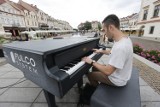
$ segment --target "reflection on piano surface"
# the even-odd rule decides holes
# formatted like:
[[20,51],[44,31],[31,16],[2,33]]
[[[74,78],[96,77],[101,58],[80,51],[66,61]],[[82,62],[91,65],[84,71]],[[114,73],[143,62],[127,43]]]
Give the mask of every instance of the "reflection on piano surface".
[[52,103],[53,104],[49,104],[50,107],[55,106],[52,101],[50,100],[54,100],[54,95],[58,97],[62,97],[72,88],[74,84],[78,83],[82,78],[85,73],[87,73],[91,66],[80,60],[85,56],[87,56],[95,60],[97,60],[103,55],[99,54],[93,53],[92,49],[95,48],[100,48],[98,47],[99,39],[97,38],[85,38],[81,37],[83,38],[68,38],[60,39],[40,40],[36,41],[18,42],[6,44],[3,47],[4,54],[8,62],[17,68],[21,70],[26,78],[30,80],[44,89],[46,98],[48,103]]

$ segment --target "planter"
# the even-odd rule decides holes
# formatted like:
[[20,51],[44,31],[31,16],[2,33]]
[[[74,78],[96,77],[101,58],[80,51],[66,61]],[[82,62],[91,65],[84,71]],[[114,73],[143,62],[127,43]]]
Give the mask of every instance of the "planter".
[[136,54],[133,55],[134,57],[135,58],[143,63],[144,63],[148,66],[154,69],[159,72],[160,72],[160,66],[159,65],[152,62]]

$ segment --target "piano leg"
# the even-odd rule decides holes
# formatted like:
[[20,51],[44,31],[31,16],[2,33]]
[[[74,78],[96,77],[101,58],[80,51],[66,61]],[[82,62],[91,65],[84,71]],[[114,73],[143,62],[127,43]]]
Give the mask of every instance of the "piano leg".
[[77,82],[79,93],[81,90],[81,88],[83,84],[83,76],[78,82],[78,84]]
[[43,89],[45,95],[48,105],[48,107],[57,107],[59,106],[56,106],[55,97],[54,95]]

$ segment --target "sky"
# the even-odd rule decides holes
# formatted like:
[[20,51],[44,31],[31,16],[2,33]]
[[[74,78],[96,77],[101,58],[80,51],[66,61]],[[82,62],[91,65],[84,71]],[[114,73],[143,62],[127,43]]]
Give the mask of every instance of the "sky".
[[[37,6],[37,7],[56,19],[64,20],[70,23],[70,24],[73,28],[77,28],[77,27],[81,22],[90,21],[97,21],[95,20],[102,22],[105,17],[110,14],[115,14],[120,18],[125,17],[132,14],[133,13],[138,13],[140,10],[141,0],[22,0],[30,4],[38,5]],[[12,0],[11,1],[17,2],[20,0]]]

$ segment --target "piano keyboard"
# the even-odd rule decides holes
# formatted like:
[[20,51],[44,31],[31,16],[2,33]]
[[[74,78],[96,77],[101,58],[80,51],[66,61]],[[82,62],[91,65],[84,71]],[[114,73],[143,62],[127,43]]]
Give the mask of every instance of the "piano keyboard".
[[[82,59],[78,59],[68,64],[64,67],[59,70],[61,70],[65,72],[70,75],[72,74],[85,64],[85,62],[83,61],[80,60]],[[98,53],[93,53],[87,57],[92,58]],[[103,50],[101,49],[100,49],[98,50]]]

